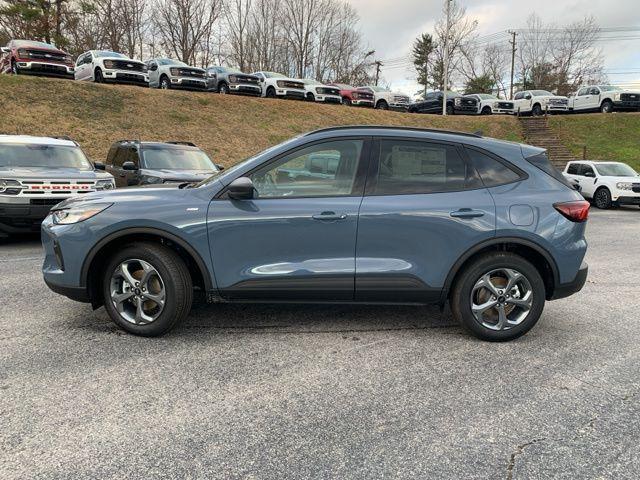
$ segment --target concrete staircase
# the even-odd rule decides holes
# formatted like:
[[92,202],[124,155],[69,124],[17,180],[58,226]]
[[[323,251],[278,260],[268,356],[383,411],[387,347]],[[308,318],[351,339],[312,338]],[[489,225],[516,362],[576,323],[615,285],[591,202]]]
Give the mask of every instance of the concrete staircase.
[[557,135],[555,135],[549,127],[546,116],[534,117],[523,117],[519,117],[526,143],[535,146],[546,149],[551,163],[559,169],[563,170],[569,160],[575,160],[575,156],[564,146]]

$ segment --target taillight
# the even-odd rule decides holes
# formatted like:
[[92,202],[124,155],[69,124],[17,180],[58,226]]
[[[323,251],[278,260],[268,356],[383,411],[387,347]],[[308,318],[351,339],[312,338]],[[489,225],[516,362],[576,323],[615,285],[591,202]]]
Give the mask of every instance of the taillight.
[[590,206],[589,202],[582,200],[576,200],[578,201],[563,202],[554,204],[554,208],[565,217],[571,221],[580,223],[587,221]]

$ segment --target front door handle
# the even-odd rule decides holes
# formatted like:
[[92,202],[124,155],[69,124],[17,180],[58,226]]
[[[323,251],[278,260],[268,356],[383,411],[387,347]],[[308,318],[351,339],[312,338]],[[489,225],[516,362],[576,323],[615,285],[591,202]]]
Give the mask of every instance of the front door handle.
[[347,214],[336,214],[335,212],[329,211],[325,211],[320,214],[314,215],[311,217],[315,220],[326,221],[330,221],[343,220],[347,218]]
[[462,208],[458,210],[451,212],[449,216],[456,218],[475,218],[484,216],[485,212],[468,208]]

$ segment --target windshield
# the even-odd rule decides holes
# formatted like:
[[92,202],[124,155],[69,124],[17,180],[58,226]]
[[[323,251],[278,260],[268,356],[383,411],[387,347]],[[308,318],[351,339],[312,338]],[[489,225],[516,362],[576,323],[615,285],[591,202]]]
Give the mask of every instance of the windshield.
[[35,167],[58,168],[70,168],[84,170],[93,170],[93,166],[88,160],[80,148],[75,146],[61,146],[30,144],[0,144],[0,167]]
[[610,85],[607,85],[603,86],[598,87],[603,91],[621,91],[623,90],[619,87]]
[[15,40],[14,43],[16,47],[34,47],[51,49],[55,49],[56,47],[50,44],[43,42],[36,41],[20,40]]
[[389,92],[390,90],[386,88],[376,86],[372,86],[370,87],[366,87],[369,88],[375,92]]
[[488,100],[489,99],[493,99],[497,100],[497,97],[494,96],[489,94],[477,94],[478,97],[482,99]]
[[106,57],[125,58],[123,59],[129,58],[125,55],[120,53],[109,51],[96,51],[98,52],[94,52],[95,57]]
[[159,65],[170,65],[185,66],[189,66],[185,63],[177,60],[169,59],[159,59],[158,62]]
[[286,77],[282,74],[273,72],[262,72],[265,77],[268,78],[284,78]]
[[638,174],[629,166],[625,164],[619,163],[603,163],[599,164],[595,164],[596,169],[601,176],[624,177],[636,177]]
[[303,79],[303,83],[307,85],[318,85],[322,84],[318,81],[313,79]]
[[530,93],[534,96],[555,96],[550,92],[542,90],[535,90]]
[[144,167],[150,169],[192,170],[198,170],[215,171],[218,169],[211,160],[203,151],[191,148],[161,147],[145,147],[142,151]]

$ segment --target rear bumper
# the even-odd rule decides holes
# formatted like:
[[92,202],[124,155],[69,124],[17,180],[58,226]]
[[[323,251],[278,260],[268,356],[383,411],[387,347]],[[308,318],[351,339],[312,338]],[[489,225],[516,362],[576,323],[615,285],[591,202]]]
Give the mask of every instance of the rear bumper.
[[583,287],[586,282],[588,274],[588,266],[586,262],[582,262],[581,266],[576,275],[573,281],[565,284],[561,284],[556,287],[553,294],[549,300],[555,300],[568,297],[580,291]]

